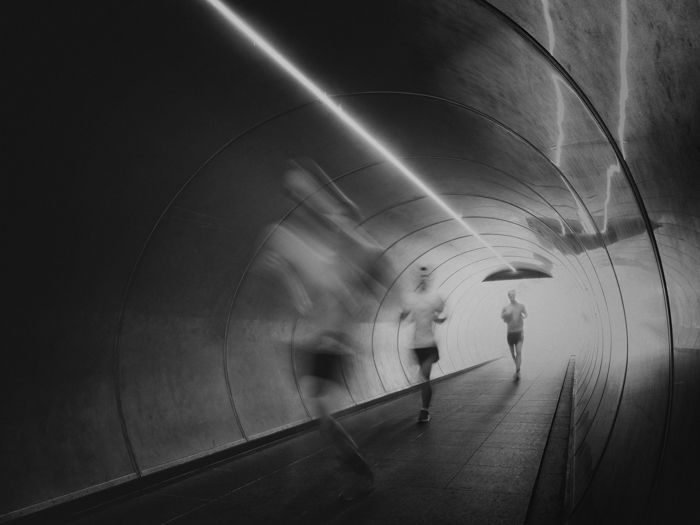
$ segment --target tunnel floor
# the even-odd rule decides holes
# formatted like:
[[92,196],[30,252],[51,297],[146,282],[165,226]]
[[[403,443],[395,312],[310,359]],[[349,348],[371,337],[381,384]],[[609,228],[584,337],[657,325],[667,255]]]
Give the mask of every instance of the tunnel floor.
[[[227,523],[331,523],[335,524],[378,523],[531,523],[533,507],[539,508],[537,522],[546,521],[546,509],[558,504],[566,468],[566,444],[568,437],[568,417],[562,420],[557,409],[565,380],[570,390],[571,376],[568,355],[544,356],[531,363],[524,348],[521,380],[514,381],[512,361],[509,356],[435,383],[431,423],[417,424],[420,396],[417,390],[344,417],[340,420],[355,439],[375,471],[375,489],[367,496],[348,503],[337,498],[342,481],[334,455],[316,431],[307,431],[216,464],[178,480],[73,517],[68,523],[167,523],[178,524]],[[552,444],[561,443],[558,453],[542,456]],[[544,489],[533,490],[544,483]]]

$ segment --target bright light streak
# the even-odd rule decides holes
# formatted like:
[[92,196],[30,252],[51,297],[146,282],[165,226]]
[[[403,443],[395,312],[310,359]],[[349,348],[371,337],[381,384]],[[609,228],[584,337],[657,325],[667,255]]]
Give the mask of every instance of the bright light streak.
[[468,225],[464,219],[451,208],[431,189],[424,183],[393,154],[367,131],[360,123],[346,112],[312,81],[275,49],[256,31],[237,15],[234,11],[219,0],[204,0],[223,16],[226,20],[247,37],[270,58],[307,90],[368,144],[378,152],[438,205],[445,212],[455,220],[513,271],[517,270],[506,260],[472,228]]
[[558,76],[552,73],[552,79],[555,87],[557,106],[557,124],[558,132],[557,143],[555,147],[555,165],[559,168],[561,164],[562,148],[563,148],[564,132],[563,126],[564,120],[564,102],[561,87]]
[[[555,73],[550,74],[555,89],[557,113],[557,141],[554,148],[555,154],[553,162],[559,168],[561,166],[564,138],[564,130],[565,108],[562,86],[563,82],[560,76]],[[549,0],[541,0],[547,30],[548,40],[548,50],[550,55],[554,56],[555,40],[555,35],[553,23],[550,12]],[[595,228],[582,203],[575,195],[573,189],[566,183],[573,196],[577,206],[577,213],[582,225],[584,231],[590,233],[595,232]],[[561,228],[562,236],[566,233],[563,221],[558,218]]]
[[[555,146],[555,155],[554,164],[559,168],[561,164],[562,151],[564,136],[563,123],[565,110],[563,96],[559,77],[554,73],[550,73],[555,90],[557,110],[557,127],[558,133],[557,138],[557,142]],[[542,0],[542,6],[544,14],[548,38],[548,52],[553,56],[555,44],[555,35],[552,21],[549,9],[549,4],[548,0]]]
[[[620,81],[619,104],[618,141],[622,154],[623,158],[626,157],[624,135],[626,124],[626,104],[629,94],[629,89],[627,73],[627,63],[629,52],[629,40],[628,19],[627,0],[621,0],[620,11],[621,22],[620,35],[620,50],[619,67]],[[608,207],[611,199],[612,183],[612,178],[617,174],[621,172],[621,167],[617,163],[610,166],[607,171],[607,182],[606,199],[604,205],[604,221],[602,232],[606,232],[608,223]]]
[[608,207],[611,197],[611,193],[612,177],[620,171],[619,166],[615,164],[608,167],[606,175],[607,179],[606,198],[604,205],[604,218],[603,227],[600,232],[604,233],[607,231],[608,219]]
[[[554,162],[555,166],[560,167],[561,163],[562,152],[564,136],[564,131],[563,127],[565,107],[561,87],[558,76],[552,72],[551,77],[555,89],[557,109],[557,141],[555,147],[555,155]],[[548,0],[542,0],[542,4],[548,36],[548,52],[553,56],[555,44],[555,36],[552,19],[549,10],[549,4]],[[565,235],[566,232],[564,223],[560,217],[557,217],[561,228],[561,234]]]
[[549,0],[542,0],[542,4],[545,17],[545,21],[547,29],[548,37],[548,50],[551,56],[553,53],[555,42],[555,36],[553,26],[553,24],[549,10]]
[[618,126],[618,139],[623,157],[625,157],[625,149],[624,134],[626,123],[626,103],[629,93],[629,88],[627,74],[627,63],[629,51],[628,13],[626,0],[621,0],[621,11],[620,60],[619,69],[620,67],[620,92],[619,96],[620,118]]

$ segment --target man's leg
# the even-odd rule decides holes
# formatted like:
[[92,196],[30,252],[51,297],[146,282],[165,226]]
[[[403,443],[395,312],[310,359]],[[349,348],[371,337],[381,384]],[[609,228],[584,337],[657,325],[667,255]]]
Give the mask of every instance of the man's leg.
[[358,446],[342,425],[331,413],[328,398],[332,391],[340,387],[337,379],[340,365],[340,357],[321,353],[315,355],[315,364],[314,369],[316,374],[313,394],[319,418],[319,429],[322,436],[334,449],[343,466],[362,478],[361,483],[353,482],[342,490],[340,497],[347,500],[353,499],[371,490],[373,486],[374,476],[370,466],[360,453]]
[[340,423],[327,409],[324,402],[324,410],[319,420],[321,434],[334,449],[338,459],[345,472],[351,472],[355,475],[350,477],[345,476],[344,486],[339,495],[342,500],[353,500],[367,493],[373,489],[374,481],[374,475],[370,466],[360,452],[356,443]]
[[523,341],[522,337],[515,346],[515,356],[514,358],[516,366],[516,373],[518,373],[519,375],[521,364],[521,354],[523,342]]
[[427,410],[429,409],[432,397],[432,388],[430,382],[430,378],[433,361],[429,359],[427,359],[421,363],[420,368],[421,377],[423,381],[421,388],[422,406],[423,409]]
[[431,370],[434,361],[431,357],[421,362],[420,367],[420,374],[423,381],[421,388],[422,408],[419,414],[419,423],[427,423],[431,418],[429,411],[432,397],[432,387],[430,381]]
[[510,336],[508,336],[508,340],[507,342],[510,353],[517,370],[518,366],[517,356],[516,349],[516,345],[512,344]]

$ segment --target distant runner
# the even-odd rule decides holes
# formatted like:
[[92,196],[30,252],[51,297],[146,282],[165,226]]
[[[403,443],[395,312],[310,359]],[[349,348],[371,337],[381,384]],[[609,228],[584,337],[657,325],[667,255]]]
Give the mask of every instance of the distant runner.
[[516,368],[515,374],[515,378],[519,379],[520,375],[521,361],[521,354],[524,337],[524,319],[528,317],[525,305],[516,301],[516,294],[515,290],[509,290],[508,295],[510,303],[503,308],[501,314],[501,318],[507,325],[507,343]]

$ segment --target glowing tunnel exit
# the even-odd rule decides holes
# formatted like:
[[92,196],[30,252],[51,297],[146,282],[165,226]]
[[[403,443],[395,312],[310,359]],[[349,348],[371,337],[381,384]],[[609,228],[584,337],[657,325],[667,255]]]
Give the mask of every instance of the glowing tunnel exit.
[[363,126],[353,117],[346,112],[337,104],[315,83],[304,74],[229,7],[219,0],[204,0],[219,13],[236,29],[245,35],[255,45],[316,98],[347,126],[383,157],[403,175],[435,202],[438,206],[472,235],[512,271],[516,273],[516,268],[504,258],[488,243],[455,211]]

